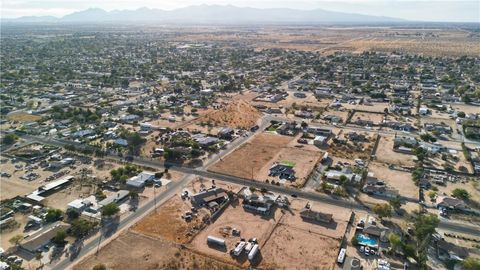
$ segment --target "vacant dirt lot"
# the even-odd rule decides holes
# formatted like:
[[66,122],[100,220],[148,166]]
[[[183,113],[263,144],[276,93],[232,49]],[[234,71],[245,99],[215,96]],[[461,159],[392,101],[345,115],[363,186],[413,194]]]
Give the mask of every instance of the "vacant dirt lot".
[[392,170],[388,168],[388,165],[376,162],[372,162],[368,167],[369,171],[374,173],[374,176],[378,178],[379,180],[383,180],[387,185],[392,187],[398,190],[400,195],[411,198],[418,198],[418,187],[414,183],[411,178],[411,174],[409,172],[405,172],[396,170]]
[[334,269],[340,245],[340,241],[332,238],[319,235],[315,233],[289,226],[279,225],[275,230],[269,240],[266,244],[265,248],[261,250],[263,261],[261,265],[268,269]]
[[[236,243],[241,240],[239,236],[232,236],[231,229],[234,228],[241,230],[241,238],[249,239],[250,238],[257,238],[261,247],[265,243],[274,228],[276,223],[280,220],[282,213],[278,210],[272,213],[270,217],[266,217],[249,212],[246,212],[239,203],[234,202],[233,204],[229,206],[215,222],[211,224],[195,237],[191,244],[193,248],[203,254],[209,254],[222,260],[227,260],[232,262],[242,264],[246,262],[245,258],[242,258],[237,261],[229,255],[228,251],[234,248]],[[209,247],[206,242],[207,236],[214,236],[222,238],[226,241],[227,250],[221,250]]]
[[388,164],[393,164],[403,166],[415,166],[415,163],[413,159],[414,155],[400,153],[393,151],[394,140],[394,136],[382,135],[380,140],[379,145],[375,153],[377,161]]
[[246,143],[229,155],[216,163],[208,169],[211,171],[247,178],[252,178],[252,171],[254,177],[270,160],[276,156],[278,152],[288,144],[294,138],[292,137],[265,133],[257,135],[250,141]]
[[190,210],[191,205],[187,202],[183,201],[177,194],[169,200],[155,211],[140,221],[132,227],[132,230],[147,235],[163,238],[163,239],[177,243],[185,243],[189,241],[192,235],[197,230],[194,228],[200,228],[201,220],[201,216],[207,214],[205,209],[201,209],[199,212],[199,217],[194,219],[190,222],[185,221],[181,217],[185,212]]
[[15,112],[8,115],[7,114],[7,119],[10,120],[20,122],[32,122],[39,121],[41,118],[41,116],[29,114],[24,112]]
[[98,256],[89,256],[73,268],[75,270],[90,270],[96,265],[102,263],[109,269],[131,270],[132,269],[210,269],[214,270],[218,269],[241,269],[237,267],[213,260],[209,258],[178,247],[174,244],[169,242],[128,231],[99,250]]
[[355,121],[359,120],[368,121],[372,121],[374,125],[379,125],[383,120],[383,114],[375,113],[357,112],[356,111],[350,121],[351,123],[355,123]]
[[260,117],[261,113],[246,101],[240,100],[231,103],[218,110],[215,110],[205,115],[198,118],[194,123],[201,124],[199,123],[210,124],[219,127],[244,128],[247,129],[252,127],[256,125],[257,121]]

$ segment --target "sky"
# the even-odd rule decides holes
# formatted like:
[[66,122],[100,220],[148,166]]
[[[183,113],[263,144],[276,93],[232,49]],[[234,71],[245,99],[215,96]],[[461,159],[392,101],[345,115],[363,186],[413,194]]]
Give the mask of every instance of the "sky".
[[330,0],[134,0],[15,0],[0,0],[1,18],[15,18],[23,16],[50,16],[61,17],[68,14],[90,8],[101,8],[108,11],[127,9],[131,10],[144,7],[168,10],[194,5],[206,4],[211,5],[232,5],[240,7],[269,8],[288,8],[309,10],[319,8],[327,10],[370,15],[393,17],[417,21],[469,22],[480,22],[480,0],[422,0],[418,1],[406,0],[342,0],[338,1]]

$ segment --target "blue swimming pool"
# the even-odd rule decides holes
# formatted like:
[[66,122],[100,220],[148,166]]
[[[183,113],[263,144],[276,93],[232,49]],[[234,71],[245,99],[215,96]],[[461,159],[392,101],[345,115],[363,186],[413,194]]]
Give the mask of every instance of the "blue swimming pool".
[[358,234],[357,233],[356,238],[361,246],[362,245],[373,247],[378,247],[378,240],[371,238],[363,234]]

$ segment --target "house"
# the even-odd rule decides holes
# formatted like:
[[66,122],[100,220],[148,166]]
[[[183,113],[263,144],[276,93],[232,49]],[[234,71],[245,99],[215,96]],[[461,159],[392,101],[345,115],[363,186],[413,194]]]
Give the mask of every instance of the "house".
[[155,175],[154,173],[146,172],[142,172],[137,175],[132,177],[127,180],[126,185],[133,188],[142,188],[144,187],[146,183],[148,183],[154,180],[155,179]]
[[252,195],[246,196],[242,203],[243,207],[246,211],[250,211],[264,215],[269,215],[272,208],[275,202],[275,199],[268,196],[259,196],[255,194],[250,194]]
[[440,134],[450,134],[452,133],[452,129],[450,126],[440,123],[425,123],[424,126],[425,130],[432,132],[437,132]]
[[466,247],[461,247],[454,244],[441,239],[437,241],[437,253],[439,258],[443,260],[452,260],[461,261],[468,257],[469,254],[468,249],[464,248]]
[[219,141],[219,139],[215,137],[209,136],[202,134],[198,133],[200,134],[195,134],[191,136],[200,146],[204,148],[215,144]]
[[362,187],[362,191],[370,195],[374,195],[379,196],[391,198],[398,196],[399,194],[398,190],[392,188],[387,186],[384,181],[379,180],[370,173],[371,174],[367,177],[366,182],[363,188]]
[[211,202],[215,201],[216,202],[220,204],[221,203],[228,199],[228,196],[226,192],[223,188],[210,188],[212,189],[205,190],[195,194],[191,196],[191,200],[192,204],[200,206],[207,205]]
[[56,222],[52,224],[44,227],[40,230],[31,235],[26,237],[24,241],[20,244],[20,248],[27,251],[31,253],[35,253],[45,245],[49,243],[57,234],[58,232],[67,230],[72,226],[66,223],[60,222]]
[[114,143],[114,144],[122,146],[128,146],[128,142],[127,140],[122,138],[119,138],[115,140]]
[[217,134],[218,138],[223,139],[231,140],[234,134],[234,130],[231,128],[225,127],[227,128],[221,128],[218,132]]
[[94,195],[93,195],[86,198],[82,198],[74,200],[71,202],[67,204],[67,209],[71,209],[79,213],[80,213],[89,208],[93,208],[94,209],[99,207],[96,204],[96,200]]
[[104,206],[109,204],[112,203],[118,204],[120,203],[128,197],[129,193],[129,191],[127,190],[120,190],[108,196],[104,199],[102,201],[98,202],[98,207],[100,208],[95,210],[98,210]]
[[52,182],[49,183],[43,186],[37,187],[39,188],[26,196],[26,198],[38,203],[42,202],[45,198],[47,196],[53,193],[69,184],[75,178],[72,176],[67,176],[59,180]]
[[74,138],[81,138],[95,134],[94,133],[94,131],[89,129],[85,129],[87,130],[81,130],[74,132],[71,136]]
[[293,170],[292,166],[287,165],[278,163],[274,163],[270,169],[269,176],[276,177],[278,176],[281,179],[294,180],[296,179],[295,175],[295,171]]
[[302,219],[312,221],[316,221],[325,223],[329,223],[333,221],[333,215],[320,212],[314,211],[310,209],[305,208],[300,211],[300,215]]
[[459,199],[445,196],[439,196],[437,199],[437,208],[444,208],[449,210],[464,211],[468,210],[468,207],[464,201]]

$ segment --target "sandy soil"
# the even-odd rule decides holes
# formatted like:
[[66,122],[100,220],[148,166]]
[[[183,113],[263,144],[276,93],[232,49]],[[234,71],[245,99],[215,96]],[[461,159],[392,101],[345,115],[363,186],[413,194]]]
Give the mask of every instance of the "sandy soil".
[[355,123],[356,120],[361,119],[359,120],[372,121],[374,125],[379,125],[383,120],[384,115],[383,114],[373,113],[355,112],[351,120],[351,123]]
[[[191,244],[193,248],[203,253],[211,255],[215,257],[241,264],[245,262],[245,257],[242,261],[237,261],[231,257],[227,252],[234,247],[236,242],[240,241],[240,237],[245,239],[256,238],[261,246],[266,242],[276,223],[280,220],[282,213],[278,210],[271,214],[271,217],[266,217],[249,212],[246,212],[240,204],[235,202],[229,206],[215,222],[211,224],[195,237]],[[208,247],[206,242],[207,236],[214,236],[222,238],[226,240],[227,251]],[[232,236],[230,230],[235,227],[241,231],[241,236]]]
[[[273,178],[268,176],[270,167],[276,162],[281,163],[286,161],[288,162],[292,162],[296,165],[292,168],[295,170],[297,179],[295,180],[297,181],[290,183],[294,186],[302,186],[306,182],[307,178],[312,170],[321,158],[323,153],[319,151],[311,151],[304,149],[292,147],[293,148],[283,148],[278,154],[278,155],[271,160],[266,164],[263,167],[256,176],[256,179],[261,181],[267,179],[277,181],[280,179],[277,177]],[[289,180],[286,182],[290,184]]]
[[91,270],[96,264],[103,263],[109,269],[131,270],[132,269],[208,269],[217,270],[238,269],[240,268],[213,260],[209,258],[178,247],[174,244],[158,239],[146,236],[129,231],[121,235],[101,249],[97,256],[90,256],[76,265],[73,270]]
[[397,152],[393,151],[394,140],[394,136],[381,135],[380,142],[375,154],[376,156],[376,161],[388,164],[393,164],[403,166],[414,166],[415,164],[413,159],[414,155],[410,155]]
[[264,133],[256,135],[250,142],[246,143],[229,155],[216,163],[212,166],[208,170],[233,175],[246,178],[252,178],[252,172],[255,179],[257,173],[273,158],[277,155],[277,153],[291,141],[293,137]]
[[400,195],[411,198],[418,198],[418,187],[414,183],[411,178],[411,174],[407,172],[398,171],[389,169],[388,165],[375,162],[370,163],[368,168],[370,172],[373,172],[375,177],[376,177],[380,180],[383,180],[387,185],[392,187],[398,190]]
[[191,222],[187,222],[180,217],[187,211],[190,211],[191,206],[188,202],[184,201],[177,195],[175,195],[159,208],[133,226],[132,230],[143,234],[161,238],[170,241],[177,243],[185,243],[190,240],[192,235],[196,232],[202,222],[201,221],[202,216],[208,214],[205,209],[201,209],[198,214],[198,218],[193,219]]
[[241,100],[230,103],[219,110],[215,110],[205,115],[198,118],[194,123],[210,123],[215,126],[221,127],[242,128],[248,129],[256,125],[257,121],[260,117],[261,113],[253,107],[248,102]]
[[23,112],[13,112],[15,113],[8,114],[7,117],[8,120],[22,122],[31,122],[38,121],[43,117],[36,115],[34,115]]
[[335,269],[336,259],[340,245],[340,241],[300,229],[283,225],[281,225],[276,228],[266,246],[261,252],[264,259],[261,265],[268,269]]

